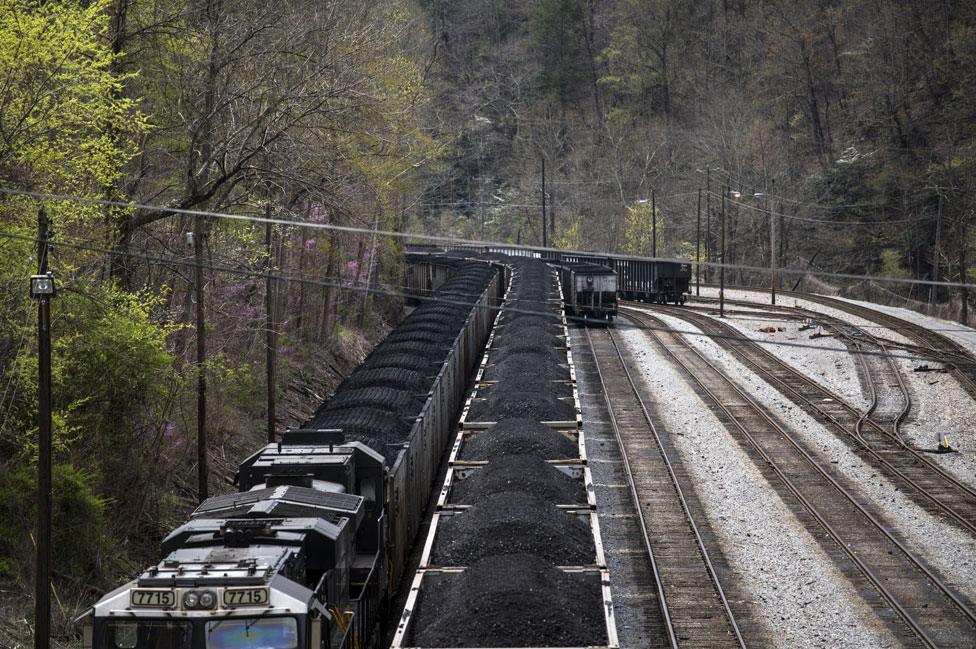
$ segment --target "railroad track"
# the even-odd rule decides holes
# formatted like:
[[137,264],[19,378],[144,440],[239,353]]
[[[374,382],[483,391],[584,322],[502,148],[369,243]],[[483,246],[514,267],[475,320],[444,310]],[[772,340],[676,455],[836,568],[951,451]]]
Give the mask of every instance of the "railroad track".
[[[794,297],[837,309],[883,326],[899,333],[915,343],[919,348],[934,357],[954,364],[952,372],[967,393],[976,399],[976,358],[964,347],[949,337],[915,323],[872,308],[830,297],[812,293],[783,291],[777,294],[784,298]],[[743,305],[750,304],[755,307],[757,304],[739,300],[727,301],[725,303]],[[746,290],[766,293],[767,289],[750,288]]]
[[797,442],[789,430],[681,335],[670,331],[663,320],[629,309],[625,316],[645,326],[647,332],[691,384],[696,386],[710,409],[714,412],[793,509],[805,512],[808,524],[823,530],[832,542],[829,553],[843,570],[852,565],[897,617],[881,615],[902,626],[926,647],[972,647],[976,632],[976,613],[971,604],[949,587],[882,522],[863,506],[859,497],[839,483],[823,465]]
[[[907,452],[916,453],[905,443],[900,431],[900,425],[910,412],[912,407],[911,396],[900,369],[891,355],[885,342],[863,330],[848,326],[833,324],[829,325],[843,338],[847,346],[854,351],[855,361],[861,369],[870,402],[869,407],[859,418],[854,431],[858,438],[867,443],[864,437],[864,427],[870,421],[887,429],[891,438],[899,443]],[[919,461],[928,462],[923,456],[918,456]],[[897,394],[892,395],[892,388],[897,388]]]
[[674,452],[666,432],[646,406],[611,330],[607,329],[594,332],[585,329],[614,433],[620,447],[624,468],[654,577],[665,632],[670,647],[737,647],[745,649],[746,645],[692,512],[692,506],[682,489],[679,474],[684,475],[683,469],[670,459]]
[[[713,338],[714,342],[729,352],[841,439],[863,460],[891,480],[908,496],[927,511],[966,531],[976,537],[976,490],[961,481],[917,450],[905,444],[898,431],[898,425],[908,411],[911,402],[897,366],[892,368],[904,393],[905,405],[886,423],[876,421],[860,410],[835,393],[795,369],[725,322],[679,308],[655,306],[651,308],[691,323]],[[627,313],[641,313],[627,308]],[[863,355],[857,356],[863,362],[867,362]],[[876,393],[872,405],[878,402]],[[871,374],[866,381],[871,385]]]

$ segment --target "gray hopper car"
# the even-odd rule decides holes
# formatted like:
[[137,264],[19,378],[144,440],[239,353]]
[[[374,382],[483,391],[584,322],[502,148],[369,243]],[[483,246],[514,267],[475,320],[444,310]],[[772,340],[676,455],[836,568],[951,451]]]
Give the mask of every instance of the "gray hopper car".
[[564,263],[559,266],[560,278],[567,315],[573,317],[610,323],[617,313],[617,301],[618,281],[617,272],[606,266],[588,263]]

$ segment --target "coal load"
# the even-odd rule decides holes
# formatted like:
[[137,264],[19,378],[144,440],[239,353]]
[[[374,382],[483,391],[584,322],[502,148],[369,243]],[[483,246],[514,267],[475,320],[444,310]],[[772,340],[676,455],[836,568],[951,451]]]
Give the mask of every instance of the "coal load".
[[472,470],[464,479],[456,480],[451,493],[451,503],[456,504],[472,504],[480,502],[486,497],[500,493],[516,491],[530,493],[552,504],[580,504],[586,502],[586,492],[582,481],[569,476],[553,465],[538,457],[528,456],[505,455],[491,460],[488,464],[479,469]]
[[554,505],[528,492],[508,491],[487,496],[468,509],[456,514],[441,517],[431,560],[435,565],[450,566],[467,566],[489,556],[521,553],[534,554],[553,565],[589,565],[595,562],[595,547],[588,521],[559,509]]
[[573,421],[576,416],[575,407],[571,402],[558,399],[549,386],[557,385],[547,381],[540,381],[537,375],[534,381],[499,381],[479,392],[479,400],[473,401],[467,416],[467,421],[498,421],[509,418],[524,418],[539,421]]
[[482,263],[457,261],[455,274],[434,292],[433,299],[422,302],[391,335],[378,345],[361,365],[340,384],[332,398],[322,404],[316,412],[302,427],[318,429],[339,429],[345,433],[347,439],[360,441],[382,454],[392,464],[406,441],[434,381],[471,311],[471,307],[487,288],[496,271]]
[[386,387],[372,387],[368,388],[347,390],[333,396],[325,405],[324,412],[331,412],[362,407],[370,407],[390,412],[403,417],[409,417],[411,413],[418,412],[422,404],[422,400],[416,395],[407,391]]
[[505,455],[529,455],[546,460],[566,459],[580,457],[577,443],[546,425],[529,419],[512,418],[500,422],[467,439],[461,450],[462,459],[470,461],[489,461]]
[[518,554],[485,558],[458,574],[425,576],[415,613],[408,645],[430,647],[511,647],[522,646],[555,647],[606,645],[607,639],[599,577],[593,574],[572,574],[563,572],[536,556]]
[[[568,382],[569,377],[568,368],[562,365],[541,362],[537,363],[531,362],[534,359],[522,357],[511,357],[487,367],[483,380],[492,381],[503,384],[510,390],[520,392],[541,392],[553,397],[572,397],[572,384]],[[478,392],[480,397],[485,397],[491,388],[486,388]],[[527,360],[531,363],[527,366],[532,369],[531,373],[525,371]]]

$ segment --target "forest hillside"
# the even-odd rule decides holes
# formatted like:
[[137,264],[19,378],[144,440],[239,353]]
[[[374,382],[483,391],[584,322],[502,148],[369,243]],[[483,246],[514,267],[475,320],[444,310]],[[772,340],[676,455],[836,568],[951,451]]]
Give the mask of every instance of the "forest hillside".
[[[728,263],[768,268],[773,244],[779,267],[901,278],[973,281],[968,252],[973,246],[976,148],[976,7],[972,3],[874,0],[795,2],[640,0],[472,0],[423,2],[430,20],[435,60],[431,81],[439,118],[456,136],[449,162],[430,174],[418,217],[433,230],[451,228],[470,237],[541,243],[542,167],[553,243],[565,247],[650,254],[652,198],[657,211],[659,256],[694,258],[701,189],[702,257],[719,262],[719,226],[722,193],[726,193]],[[889,283],[876,289],[921,301],[949,302],[942,315],[959,315],[959,296]],[[735,281],[768,282],[768,275],[736,273]]]

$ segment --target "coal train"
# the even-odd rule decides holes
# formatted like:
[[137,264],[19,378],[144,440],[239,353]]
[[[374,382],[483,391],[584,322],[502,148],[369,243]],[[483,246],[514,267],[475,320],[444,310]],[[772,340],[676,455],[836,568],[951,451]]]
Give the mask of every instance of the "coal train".
[[560,280],[568,314],[573,318],[591,321],[610,321],[616,314],[618,299],[664,304],[670,303],[685,305],[689,293],[692,275],[692,263],[684,261],[647,260],[626,256],[599,255],[522,247],[457,245],[451,246],[413,245],[410,249],[419,252],[447,251],[503,255],[541,259],[560,269]]
[[419,529],[436,471],[465,399],[467,383],[487,341],[506,286],[508,268],[502,264],[437,256],[418,264],[413,279],[419,297],[437,298],[422,302],[361,364],[301,429],[284,432],[281,441],[264,447],[241,463],[237,477],[239,492],[206,499],[162,544],[163,560],[101,599],[81,617],[85,646],[97,649],[314,649],[365,648],[375,642],[381,612],[403,573],[406,555]]

